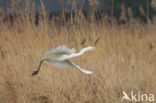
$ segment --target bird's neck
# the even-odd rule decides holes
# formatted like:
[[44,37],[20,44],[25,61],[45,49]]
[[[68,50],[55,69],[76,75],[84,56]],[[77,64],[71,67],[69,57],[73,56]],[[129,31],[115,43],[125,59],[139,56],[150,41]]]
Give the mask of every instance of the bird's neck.
[[88,51],[91,51],[85,48],[84,48],[78,53],[76,54],[79,56],[83,54]]

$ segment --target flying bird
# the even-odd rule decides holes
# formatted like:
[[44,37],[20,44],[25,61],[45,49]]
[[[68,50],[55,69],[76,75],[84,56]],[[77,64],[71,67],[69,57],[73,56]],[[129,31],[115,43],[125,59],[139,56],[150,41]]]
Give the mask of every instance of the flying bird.
[[70,59],[74,57],[80,56],[81,55],[88,51],[94,50],[98,50],[101,48],[90,47],[92,46],[84,48],[78,53],[75,53],[75,49],[74,48],[70,49],[68,48],[64,45],[65,46],[60,46],[55,49],[52,50],[46,54],[45,55],[40,61],[40,63],[38,69],[32,73],[32,76],[38,74],[38,73],[40,70],[40,68],[43,62],[46,61],[50,62],[53,65],[58,68],[75,68],[86,74],[91,74],[94,72],[90,71],[83,69],[80,67],[76,65],[69,60]]

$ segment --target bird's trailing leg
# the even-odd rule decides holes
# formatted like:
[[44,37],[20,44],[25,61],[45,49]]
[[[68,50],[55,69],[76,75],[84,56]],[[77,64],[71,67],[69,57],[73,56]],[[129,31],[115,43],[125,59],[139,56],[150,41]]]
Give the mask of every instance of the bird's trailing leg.
[[32,75],[33,76],[37,74],[38,74],[39,70],[37,70],[33,72]]
[[40,62],[38,69],[32,73],[32,76],[37,75],[39,71],[42,64],[46,59],[42,59]]

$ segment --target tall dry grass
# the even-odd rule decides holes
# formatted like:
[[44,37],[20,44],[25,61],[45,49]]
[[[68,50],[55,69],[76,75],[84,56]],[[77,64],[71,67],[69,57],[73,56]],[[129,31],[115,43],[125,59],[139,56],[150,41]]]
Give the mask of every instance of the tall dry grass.
[[[58,25],[53,21],[48,21],[45,12],[42,12],[43,16],[41,17],[37,26],[32,22],[34,20],[32,15],[27,15],[30,13],[21,13],[11,25],[9,22],[1,22],[0,27],[0,103],[120,103],[123,90],[129,93],[133,91],[137,93],[139,91],[142,93],[151,93],[156,94],[156,30],[156,23],[144,25],[140,24],[136,21],[130,24],[120,25],[115,24],[111,26],[104,21],[89,23],[84,19],[78,19],[76,24],[72,23],[68,23],[63,26]],[[44,63],[38,75],[33,77],[31,75],[33,71],[37,69],[39,63],[44,54],[54,48],[61,45],[66,45],[71,48],[76,48],[78,51],[87,46],[95,46],[103,49],[102,50],[89,52],[79,57],[71,59],[73,62],[83,68],[95,72],[91,75],[86,75],[75,69],[60,69],[56,68],[49,63]]]

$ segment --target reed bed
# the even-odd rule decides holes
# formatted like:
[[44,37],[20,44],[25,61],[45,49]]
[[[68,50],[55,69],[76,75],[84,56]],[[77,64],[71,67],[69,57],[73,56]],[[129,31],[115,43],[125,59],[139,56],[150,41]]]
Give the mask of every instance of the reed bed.
[[[49,21],[47,18],[46,13],[43,12],[43,16],[39,19],[39,23],[37,26],[33,21],[33,15],[28,15],[28,13],[20,13],[23,15],[18,15],[12,24],[9,21],[5,22],[0,22],[0,86],[0,103],[121,103],[122,91],[129,93],[132,91],[136,92],[156,94],[156,28],[156,23],[154,22],[144,25],[136,21],[120,25],[116,24],[112,25],[103,20],[93,22],[89,23],[86,19],[82,18],[73,19],[64,25],[60,25],[53,20]],[[37,69],[40,60],[48,51],[62,45],[66,45],[70,48],[76,48],[77,52],[87,46],[94,46],[103,49],[98,51],[94,51],[86,53],[82,56],[72,59],[73,62],[83,68],[94,72],[93,74],[89,75],[84,74],[78,70],[69,68],[70,69],[60,69],[56,68],[47,62],[42,65],[41,70],[38,75],[32,77],[31,75],[33,71]]]

